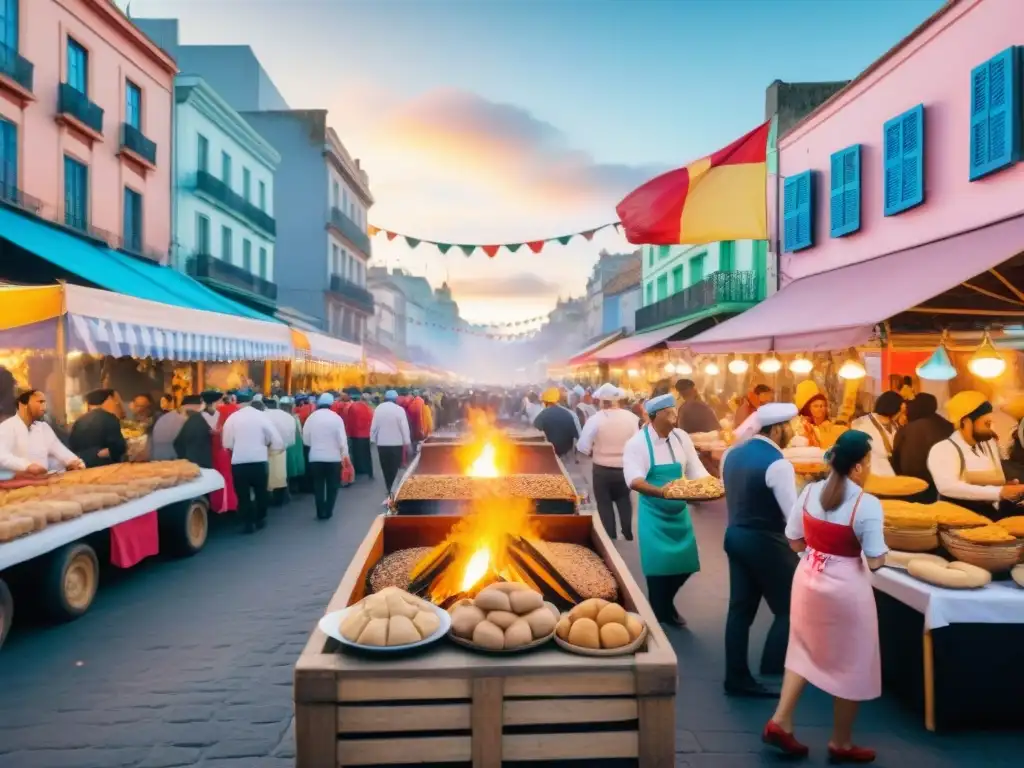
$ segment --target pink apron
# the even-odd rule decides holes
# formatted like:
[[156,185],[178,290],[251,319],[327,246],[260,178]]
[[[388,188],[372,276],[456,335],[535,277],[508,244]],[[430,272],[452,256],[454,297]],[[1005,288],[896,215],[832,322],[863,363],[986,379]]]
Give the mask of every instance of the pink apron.
[[785,667],[832,696],[854,701],[866,701],[881,696],[881,671],[876,609],[869,569],[863,559],[861,547],[853,528],[862,493],[856,500],[849,524],[844,525],[814,518],[803,508],[804,536],[808,549],[795,574],[792,589],[790,636]]

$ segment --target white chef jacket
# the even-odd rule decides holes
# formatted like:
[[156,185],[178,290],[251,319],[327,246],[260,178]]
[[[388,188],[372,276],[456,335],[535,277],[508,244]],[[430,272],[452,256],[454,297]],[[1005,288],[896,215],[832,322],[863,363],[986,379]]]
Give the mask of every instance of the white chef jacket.
[[79,458],[61,442],[48,424],[42,421],[36,421],[28,428],[19,415],[15,415],[0,423],[0,468],[13,472],[23,472],[34,463],[47,468],[64,468]]
[[371,424],[371,441],[379,446],[390,447],[406,445],[411,445],[410,429],[407,415],[404,409],[396,403],[389,401],[385,401],[375,408]]
[[871,473],[880,476],[896,476],[891,464],[891,455],[886,449],[882,431],[886,432],[885,436],[889,442],[890,450],[894,443],[897,431],[894,425],[890,424],[888,431],[877,416],[872,415],[863,416],[853,421],[850,425],[852,429],[868,434],[871,438]]
[[303,442],[309,449],[309,462],[339,463],[349,456],[348,441],[343,420],[340,415],[328,408],[318,408],[307,419],[303,427]]
[[277,409],[269,409],[264,412],[280,435],[285,450],[296,442],[296,428],[295,419],[291,413]]
[[209,426],[211,430],[217,430],[219,423],[219,412],[210,413],[202,409],[201,414]]
[[[771,490],[780,508],[787,519],[793,509],[798,497],[796,486],[796,474],[792,462],[784,457],[780,450],[780,458],[771,463],[765,473],[765,483]],[[726,461],[732,450],[732,446],[724,452],[719,463],[719,475],[724,479],[724,470]],[[758,434],[748,439],[765,441],[778,449],[775,443],[763,435]]]
[[667,439],[662,439],[649,424],[641,429],[626,443],[623,453],[623,472],[626,483],[630,486],[637,479],[645,479],[651,468],[651,462],[645,435],[649,433],[653,449],[655,463],[659,465],[673,463],[673,459],[668,447],[668,440],[671,439],[675,460],[682,464],[684,477],[691,480],[710,476],[699,457],[691,439],[685,432],[674,428]]
[[1001,490],[1001,486],[984,486],[971,484],[962,479],[960,457],[955,448],[959,447],[963,455],[965,472],[989,472],[999,468],[994,464],[993,455],[998,462],[999,452],[993,441],[979,444],[973,448],[967,444],[961,433],[957,430],[949,440],[940,441],[930,449],[927,461],[927,466],[940,495],[952,499],[961,499],[971,501],[989,501],[998,506]]
[[269,462],[269,451],[277,452],[284,450],[284,445],[277,430],[265,413],[249,406],[245,406],[229,416],[225,422],[222,437],[224,447],[232,453],[231,461],[232,465]]
[[592,456],[594,464],[606,467],[623,467],[623,454],[626,443],[637,433],[639,426],[639,418],[630,411],[619,408],[613,408],[600,411],[587,419],[577,445],[577,451]]

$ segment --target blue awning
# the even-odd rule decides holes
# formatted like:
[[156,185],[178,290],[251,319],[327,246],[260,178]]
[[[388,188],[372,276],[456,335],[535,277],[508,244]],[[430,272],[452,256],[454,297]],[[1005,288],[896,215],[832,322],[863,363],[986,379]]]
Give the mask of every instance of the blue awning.
[[104,289],[138,298],[190,309],[197,309],[270,322],[279,321],[220,295],[189,277],[171,268],[139,260],[113,250],[90,243],[56,227],[4,208],[0,207],[0,236],[63,270]]

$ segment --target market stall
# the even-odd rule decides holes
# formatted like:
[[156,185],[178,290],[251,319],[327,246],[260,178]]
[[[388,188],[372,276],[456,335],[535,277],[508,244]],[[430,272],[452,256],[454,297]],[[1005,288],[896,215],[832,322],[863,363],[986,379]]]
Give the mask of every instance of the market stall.
[[366,382],[366,371],[362,346],[357,344],[315,332],[306,332],[304,336],[308,339],[309,349],[297,355],[291,370],[293,391],[301,390],[318,392],[364,386]]

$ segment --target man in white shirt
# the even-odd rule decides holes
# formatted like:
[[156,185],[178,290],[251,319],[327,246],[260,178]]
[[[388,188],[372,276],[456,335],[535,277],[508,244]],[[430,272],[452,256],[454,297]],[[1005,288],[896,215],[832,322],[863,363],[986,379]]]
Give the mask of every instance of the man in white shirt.
[[251,407],[252,394],[240,391],[236,396],[241,408],[227,418],[224,425],[222,439],[224,448],[231,452],[232,475],[238,500],[238,506],[245,534],[265,527],[269,498],[268,484],[269,478],[269,455],[271,451],[281,451],[285,449],[281,437],[266,413]]
[[633,541],[631,492],[623,474],[623,452],[626,444],[639,430],[639,420],[636,415],[621,408],[620,403],[625,393],[607,382],[595,391],[595,396],[602,405],[602,409],[586,420],[577,447],[578,452],[592,456],[592,487],[599,516],[610,538],[617,539],[615,515],[617,509],[623,538],[628,541]]
[[395,402],[398,397],[397,390],[386,390],[385,400],[375,409],[371,424],[371,442],[377,445],[379,459],[388,495],[390,495],[403,457],[403,452],[406,446],[411,446],[410,427],[405,410]]
[[265,409],[264,413],[274,426],[282,440],[284,450],[270,453],[269,458],[269,471],[268,488],[271,493],[274,506],[282,506],[286,503],[288,496],[288,486],[286,452],[296,441],[296,433],[294,419],[290,414],[279,409],[278,399],[267,397],[264,401]]
[[322,393],[317,400],[317,409],[307,418],[302,431],[304,445],[309,448],[309,471],[312,479],[317,518],[322,520],[331,519],[341,481],[342,464],[349,461],[348,439],[342,417],[330,408],[334,403],[334,397],[329,393]]
[[851,422],[851,428],[868,434],[871,438],[871,473],[877,476],[895,476],[891,461],[894,442],[898,429],[897,420],[905,404],[903,397],[895,391],[887,391],[878,396],[873,407],[873,412]]
[[81,469],[85,466],[82,460],[61,443],[52,429],[44,420],[47,408],[47,402],[44,394],[37,390],[28,390],[20,394],[17,399],[18,412],[0,424],[0,469],[12,473],[40,476],[48,473],[51,462],[59,468],[71,470]]

